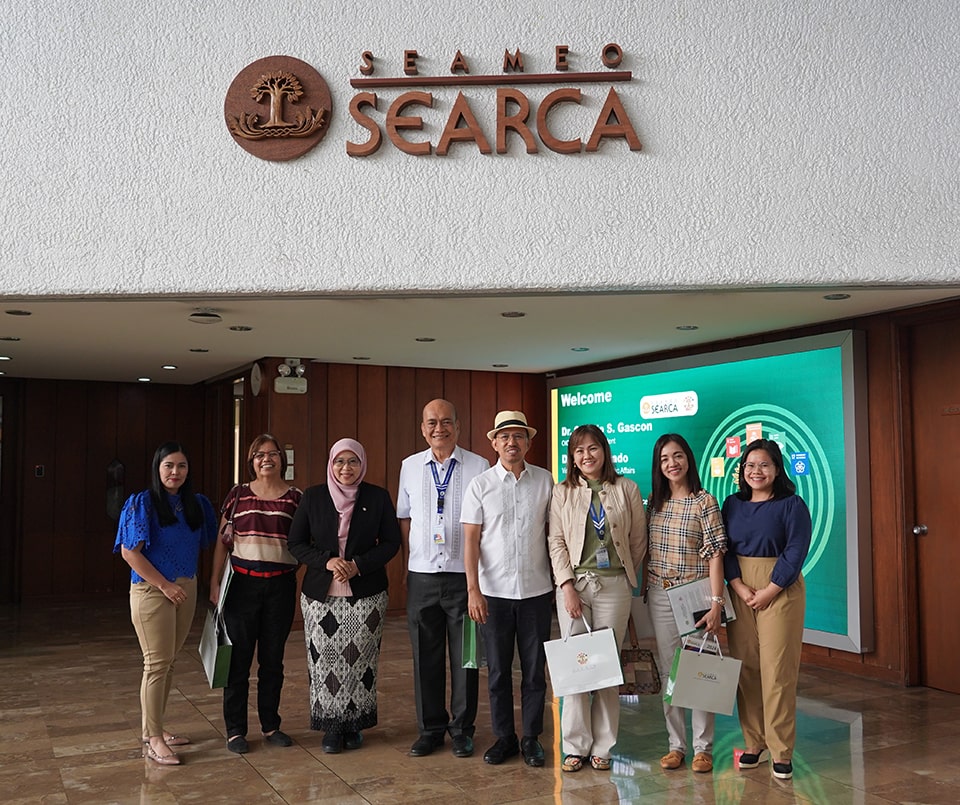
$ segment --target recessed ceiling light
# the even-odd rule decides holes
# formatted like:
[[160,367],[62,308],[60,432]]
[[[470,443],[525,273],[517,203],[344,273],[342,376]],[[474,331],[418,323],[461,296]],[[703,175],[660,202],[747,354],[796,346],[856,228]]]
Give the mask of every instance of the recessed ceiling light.
[[208,353],[210,349],[204,348],[190,348],[189,351],[193,353]]
[[370,356],[353,356],[353,360],[361,361],[365,361],[370,360]]
[[161,367],[161,368],[165,370],[175,370],[178,368],[176,365],[170,364],[166,364]]
[[417,342],[426,343],[435,342],[436,340],[435,338],[429,337],[418,337],[415,339]]
[[241,332],[247,332],[252,331],[253,327],[246,325],[234,325],[229,327],[230,331]]
[[571,351],[578,352],[584,352],[589,351],[589,348],[580,346],[582,347],[575,347],[571,348]]
[[7,315],[16,316],[29,316],[33,313],[30,311],[19,309],[12,309],[4,311]]
[[526,313],[521,311],[509,311],[505,312],[501,312],[501,316],[505,318],[522,318],[526,316]]
[[8,356],[0,355],[0,361],[8,361],[12,360],[10,356]]
[[679,325],[674,328],[680,331],[694,331],[699,329],[699,326],[695,325]]
[[138,380],[140,382],[145,382],[143,383],[151,382],[151,378],[147,377],[139,377]]
[[846,293],[831,293],[824,296],[823,299],[829,301],[840,301],[845,300],[850,298],[850,294]]
[[11,342],[18,342],[21,340],[20,337],[12,336],[0,336],[0,341]]
[[217,313],[208,309],[198,309],[188,316],[188,320],[194,323],[203,324],[214,324],[222,321],[222,317]]

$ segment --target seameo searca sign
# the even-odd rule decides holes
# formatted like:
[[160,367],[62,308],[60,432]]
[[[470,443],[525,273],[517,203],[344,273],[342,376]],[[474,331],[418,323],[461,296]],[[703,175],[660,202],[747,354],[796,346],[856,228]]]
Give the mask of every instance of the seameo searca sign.
[[[620,69],[624,53],[617,43],[608,43],[600,49],[598,71],[572,70],[570,50],[565,44],[553,47],[553,72],[526,73],[523,52],[504,50],[501,73],[474,73],[467,58],[457,49],[446,74],[422,74],[418,62],[422,56],[415,50],[404,50],[397,63],[402,75],[381,74],[381,60],[370,51],[361,53],[358,76],[349,82],[355,93],[349,105],[349,114],[366,133],[365,139],[346,141],[346,154],[360,159],[375,154],[387,143],[401,152],[418,157],[448,155],[453,147],[475,148],[482,154],[507,154],[511,142],[520,142],[529,155],[543,148],[563,155],[597,151],[604,141],[621,141],[629,151],[641,151],[642,145],[616,86],[632,81],[631,71]],[[224,111],[231,134],[242,147],[263,159],[289,159],[305,153],[319,142],[328,127],[332,106],[326,83],[310,65],[287,56],[264,58],[245,68],[231,84]],[[586,110],[585,95],[594,108],[593,87],[602,98],[598,115],[579,115],[584,135],[564,138],[554,131],[551,114],[562,105]],[[476,87],[495,87],[493,130],[485,129],[474,110],[477,103],[490,103],[469,94]],[[447,115],[441,131],[433,140],[428,134],[437,125],[425,123],[423,115],[432,111]]]

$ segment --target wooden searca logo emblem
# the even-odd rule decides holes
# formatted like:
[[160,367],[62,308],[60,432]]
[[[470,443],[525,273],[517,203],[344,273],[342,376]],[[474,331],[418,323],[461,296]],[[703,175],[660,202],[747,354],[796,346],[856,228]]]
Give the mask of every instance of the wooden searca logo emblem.
[[332,103],[328,85],[319,73],[307,63],[289,56],[272,56],[251,63],[236,76],[227,92],[224,107],[226,124],[235,141],[248,152],[261,159],[276,161],[289,160],[303,155],[319,143],[329,128]]

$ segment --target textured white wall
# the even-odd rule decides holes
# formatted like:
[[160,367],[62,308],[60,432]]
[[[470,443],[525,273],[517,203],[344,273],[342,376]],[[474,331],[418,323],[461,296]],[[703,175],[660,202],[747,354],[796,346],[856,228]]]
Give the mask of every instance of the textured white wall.
[[[957,261],[960,136],[960,4],[953,0],[805,0],[776,3],[757,0],[661,0],[600,4],[569,0],[384,3],[265,0],[248,2],[27,0],[0,6],[5,124],[0,129],[0,295],[279,292],[402,292],[428,290],[651,288],[837,283],[960,283]],[[372,158],[349,158],[344,143],[367,138],[347,112],[362,50],[372,49],[389,75],[401,75],[401,51],[415,47],[424,73],[445,73],[458,47],[477,72],[499,72],[504,48],[523,50],[528,72],[551,72],[554,45],[570,45],[574,69],[600,70],[599,49],[610,40],[622,44],[634,82],[617,86],[645,149],[632,154],[622,142],[608,142],[594,155],[526,154],[514,138],[509,155],[480,155],[472,145],[454,146],[449,157],[412,158],[386,143]],[[333,90],[332,126],[319,148],[288,164],[259,161],[233,143],[221,112],[227,86],[244,65],[272,53],[296,56],[317,67]],[[556,115],[558,133],[587,138],[609,85],[583,86],[585,103]],[[419,109],[435,144],[456,93],[435,90],[435,110]],[[494,89],[465,90],[492,143]],[[525,92],[536,104],[551,88],[531,86]]]

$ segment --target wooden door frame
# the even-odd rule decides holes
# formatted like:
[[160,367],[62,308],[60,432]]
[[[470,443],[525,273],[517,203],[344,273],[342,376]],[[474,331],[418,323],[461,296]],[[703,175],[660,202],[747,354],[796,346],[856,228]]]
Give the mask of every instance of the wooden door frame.
[[919,591],[917,542],[912,532],[916,513],[916,499],[914,485],[916,457],[914,447],[912,420],[913,390],[910,383],[912,365],[911,340],[910,335],[914,327],[960,318],[960,308],[954,301],[917,310],[906,311],[891,317],[893,358],[895,362],[898,406],[896,420],[900,438],[894,448],[894,459],[897,463],[896,474],[902,494],[896,496],[897,520],[901,525],[901,533],[898,542],[898,560],[902,569],[902,580],[898,604],[900,652],[902,657],[902,683],[907,686],[921,685],[921,655],[919,621],[920,596]]

